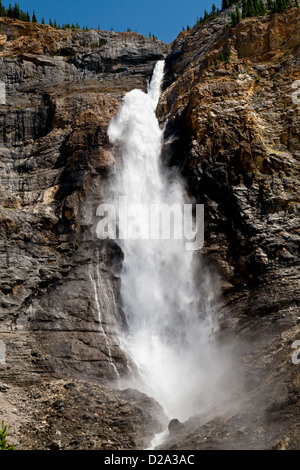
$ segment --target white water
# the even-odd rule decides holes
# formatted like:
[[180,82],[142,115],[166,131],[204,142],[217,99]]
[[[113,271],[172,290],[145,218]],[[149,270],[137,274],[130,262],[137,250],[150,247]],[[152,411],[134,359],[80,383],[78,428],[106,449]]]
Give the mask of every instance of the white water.
[[[224,362],[215,346],[214,333],[217,306],[218,286],[211,278],[209,271],[201,264],[196,253],[185,249],[184,240],[133,240],[129,238],[119,242],[124,254],[124,260],[121,275],[121,295],[128,326],[128,334],[121,339],[124,347],[133,359],[140,372],[133,385],[154,397],[163,406],[168,417],[184,419],[211,406],[220,392],[219,381],[225,370]],[[158,61],[147,94],[137,89],[126,94],[116,116],[112,119],[108,131],[110,141],[115,144],[116,154],[121,160],[121,168],[116,197],[120,195],[126,196],[129,204],[170,204],[187,202],[183,184],[179,176],[161,167],[162,134],[155,113],[163,77],[164,61]],[[141,211],[137,218],[137,225],[146,229],[146,215]],[[130,231],[136,230],[131,224]]]

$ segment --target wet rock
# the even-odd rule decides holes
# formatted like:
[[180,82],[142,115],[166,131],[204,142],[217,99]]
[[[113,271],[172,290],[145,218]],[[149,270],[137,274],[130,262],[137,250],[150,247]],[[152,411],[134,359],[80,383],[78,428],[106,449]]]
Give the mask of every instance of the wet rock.
[[170,435],[173,435],[182,431],[184,427],[184,425],[177,419],[173,419],[169,422],[168,427],[168,428]]

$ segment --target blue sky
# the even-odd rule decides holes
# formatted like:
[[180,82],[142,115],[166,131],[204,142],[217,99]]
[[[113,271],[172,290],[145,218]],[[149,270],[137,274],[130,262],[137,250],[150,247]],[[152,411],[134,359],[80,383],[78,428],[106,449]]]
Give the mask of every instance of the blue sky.
[[[47,2],[38,0],[16,0],[16,1],[24,11],[28,10],[31,15],[34,8],[39,22],[43,16],[48,24],[48,18],[56,19],[58,23],[74,23],[78,22],[81,26],[87,26],[93,28],[100,26],[100,29],[109,30],[113,27],[114,31],[126,31],[128,27],[148,37],[150,31],[160,39],[168,43],[172,41],[187,24],[193,26],[197,18],[203,15],[204,10],[210,11],[213,2],[220,8],[221,0],[204,0],[200,1],[192,0],[52,0]],[[10,1],[14,6],[15,0],[3,0],[2,2],[7,8]]]

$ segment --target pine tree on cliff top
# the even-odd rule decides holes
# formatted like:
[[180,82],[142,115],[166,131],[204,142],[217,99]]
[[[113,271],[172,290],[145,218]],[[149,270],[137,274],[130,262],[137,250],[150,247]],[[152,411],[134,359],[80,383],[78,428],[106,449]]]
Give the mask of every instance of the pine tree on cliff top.
[[6,16],[6,10],[4,6],[1,1],[1,0],[0,1],[0,16]]
[[13,10],[13,12],[14,18],[19,19],[20,19],[20,10],[19,5],[15,3]]

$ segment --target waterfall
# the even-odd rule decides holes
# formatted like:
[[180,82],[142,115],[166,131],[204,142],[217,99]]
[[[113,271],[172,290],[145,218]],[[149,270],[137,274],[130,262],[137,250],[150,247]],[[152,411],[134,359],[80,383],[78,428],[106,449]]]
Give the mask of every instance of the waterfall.
[[[163,167],[161,161],[163,134],[155,114],[163,78],[164,62],[160,60],[156,65],[147,93],[136,89],[129,92],[125,95],[117,113],[111,120],[108,131],[109,139],[114,144],[116,159],[121,163],[117,184],[116,198],[126,195],[128,207],[135,207],[134,217],[127,229],[127,235],[118,240],[124,255],[121,277],[121,294],[128,330],[121,339],[122,344],[137,366],[139,374],[134,385],[155,398],[164,408],[168,417],[184,419],[204,409],[211,400],[212,395],[218,388],[218,381],[224,371],[222,359],[216,352],[214,333],[216,313],[217,283],[211,279],[209,271],[203,266],[197,252],[186,249],[184,239],[150,239],[144,236],[149,230],[149,212],[144,209],[152,204],[182,205],[187,202],[183,181],[174,171]],[[178,222],[174,220],[174,234]]]

